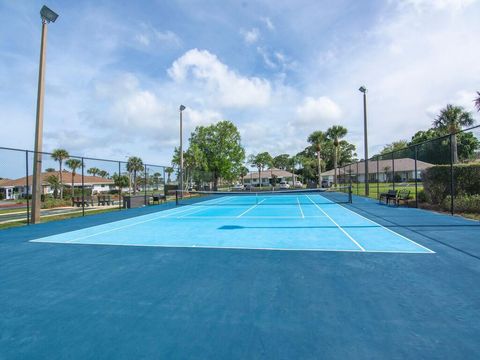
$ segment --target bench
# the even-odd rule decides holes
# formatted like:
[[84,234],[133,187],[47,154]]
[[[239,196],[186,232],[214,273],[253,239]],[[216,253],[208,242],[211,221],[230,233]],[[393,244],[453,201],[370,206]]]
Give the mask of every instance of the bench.
[[394,204],[396,199],[398,195],[398,191],[396,190],[390,190],[386,193],[381,193],[379,199],[380,204],[382,201],[382,199],[385,199],[385,203],[388,205],[390,201],[390,200],[394,200]]
[[408,201],[410,197],[410,190],[404,189],[403,189],[399,191],[397,195],[393,200],[395,205],[399,206],[400,205],[400,201],[402,201],[406,204],[408,204]]
[[158,205],[159,204],[164,201],[166,201],[166,196],[161,194],[153,194],[152,197],[152,203],[153,205],[156,201]]

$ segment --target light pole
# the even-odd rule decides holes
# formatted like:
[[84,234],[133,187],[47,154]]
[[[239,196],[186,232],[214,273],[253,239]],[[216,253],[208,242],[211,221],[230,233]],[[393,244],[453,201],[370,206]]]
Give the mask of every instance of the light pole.
[[[182,114],[186,107],[184,105],[180,105],[179,109],[180,115],[180,163],[179,176],[180,174],[179,183],[179,190],[184,190],[183,187],[183,121]],[[180,194],[183,195],[182,191]]]
[[42,187],[41,170],[42,172],[42,159],[43,129],[43,116],[44,104],[45,82],[45,61],[46,51],[47,29],[47,24],[51,22],[55,22],[58,17],[58,15],[46,6],[43,6],[40,11],[42,22],[42,30],[39,68],[38,87],[37,97],[36,122],[34,156],[33,182],[32,187],[32,205],[31,222],[35,224],[40,222],[41,197]]
[[366,97],[367,89],[364,85],[359,88],[359,91],[363,93],[364,121],[364,144],[365,178],[365,195],[369,197],[369,180],[368,157],[368,142],[367,119],[367,102]]

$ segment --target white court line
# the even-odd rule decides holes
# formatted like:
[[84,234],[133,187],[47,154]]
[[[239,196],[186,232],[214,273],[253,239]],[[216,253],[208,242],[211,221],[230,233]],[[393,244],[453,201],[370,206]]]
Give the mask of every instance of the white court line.
[[353,249],[336,249],[314,248],[272,248],[250,247],[215,246],[199,245],[181,245],[159,244],[148,244],[112,243],[71,243],[56,241],[36,241],[32,240],[29,242],[50,243],[63,244],[83,246],[87,245],[88,246],[118,246],[141,247],[151,247],[174,248],[201,249],[215,249],[238,250],[253,250],[276,251],[297,251],[320,252],[334,252],[367,253],[378,253],[401,254],[425,254],[425,253],[414,251],[376,250],[365,250],[365,251]]
[[430,253],[434,253],[436,252],[432,250],[408,238],[384,226],[357,213],[351,210],[340,204],[336,204],[343,208],[360,217],[374,224],[379,226],[384,229],[408,241],[430,252]]
[[300,202],[298,196],[296,199],[301,213],[301,217],[304,218],[305,218]]
[[366,251],[361,245],[340,226],[322,209],[307,195],[305,196],[323,213],[337,226],[339,230],[340,230],[355,244],[363,251]]
[[202,207],[201,208],[195,211],[193,211],[187,214],[177,217],[178,218],[185,218],[189,216],[191,214],[195,214],[200,212],[211,208],[210,205],[215,205],[223,202],[230,199],[233,196],[229,196],[221,198],[220,197],[219,201],[212,203],[212,201],[219,200],[217,199],[209,200],[209,205],[201,205],[201,204],[194,206],[195,205],[190,205],[195,207],[192,208],[200,207]]
[[[242,216],[241,220],[242,219],[298,219],[296,220],[302,219],[298,216]],[[205,220],[214,219],[238,219],[238,216],[189,216],[184,218],[193,219],[201,219]],[[305,219],[314,218],[323,218],[327,217],[323,215],[319,215],[317,216],[305,216]]]
[[266,200],[267,199],[263,199],[263,200],[249,208],[245,211],[236,217],[238,218],[242,217],[242,216],[258,206],[260,204]]
[[[122,226],[102,231],[70,240],[64,241],[64,243],[71,243],[71,242],[80,240],[88,238],[107,233],[134,226],[152,221],[156,220],[160,218],[165,218],[171,215],[176,215],[176,214],[185,212],[191,210],[190,207],[189,209],[185,209],[174,213],[169,213],[165,215],[159,216],[129,224]],[[49,242],[47,241],[37,241],[40,239],[32,239],[34,240],[30,240],[30,242]],[[119,220],[119,222],[123,222],[130,219],[122,219],[124,220]],[[99,226],[103,226],[108,224],[103,224],[101,225],[96,225]],[[175,209],[168,209],[171,210],[177,210]]]

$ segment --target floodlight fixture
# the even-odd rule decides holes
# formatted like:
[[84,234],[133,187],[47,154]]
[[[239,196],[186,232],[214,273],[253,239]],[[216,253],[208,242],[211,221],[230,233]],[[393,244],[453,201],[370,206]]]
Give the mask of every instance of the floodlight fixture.
[[361,86],[359,89],[360,92],[365,93],[367,92],[367,88],[365,86]]
[[182,111],[186,109],[187,108],[183,105],[180,105],[179,110]]
[[53,22],[51,23],[55,22],[59,15],[52,10],[46,6],[45,5],[41,8],[40,13],[42,20],[47,22],[48,23]]

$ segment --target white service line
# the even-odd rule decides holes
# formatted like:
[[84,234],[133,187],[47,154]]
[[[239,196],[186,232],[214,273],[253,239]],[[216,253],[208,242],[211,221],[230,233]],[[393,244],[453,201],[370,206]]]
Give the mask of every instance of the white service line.
[[434,253],[436,252],[432,250],[408,238],[384,226],[374,221],[369,219],[364,216],[353,211],[340,204],[335,204],[350,212],[384,229],[408,241],[430,252],[430,253]]
[[304,218],[305,218],[300,202],[298,196],[297,199],[296,197],[297,201],[301,214],[301,217]]
[[321,212],[325,214],[325,216],[329,218],[329,220],[333,222],[337,227],[340,231],[341,231],[357,246],[363,251],[367,251],[349,234],[339,225],[322,209],[307,195],[306,196]]
[[195,214],[208,209],[215,205],[223,202],[233,197],[231,196],[226,196],[228,197],[221,198],[217,201],[213,203],[211,202],[218,199],[216,199],[210,200],[209,205],[201,205],[201,204],[194,206],[195,205],[190,205],[193,209],[197,207],[200,207],[200,209],[196,210],[184,215],[177,217],[178,218],[183,218],[187,217],[192,214]]
[[245,211],[236,217],[238,218],[242,217],[242,216],[258,206],[260,204],[266,200],[267,199],[263,199],[263,200],[249,208]]

